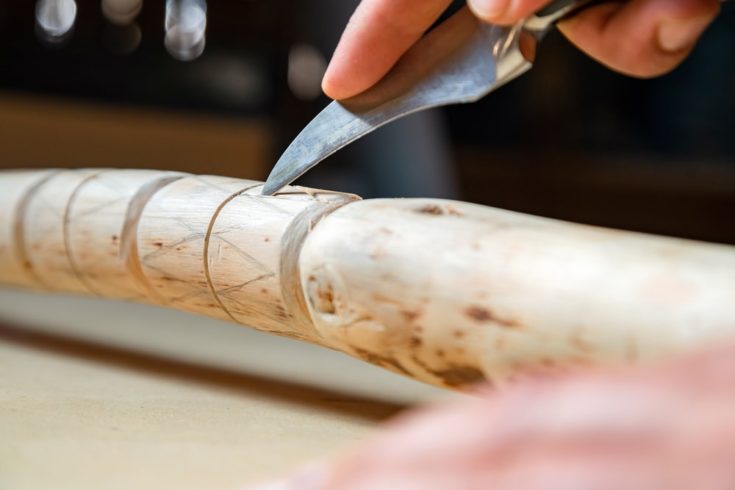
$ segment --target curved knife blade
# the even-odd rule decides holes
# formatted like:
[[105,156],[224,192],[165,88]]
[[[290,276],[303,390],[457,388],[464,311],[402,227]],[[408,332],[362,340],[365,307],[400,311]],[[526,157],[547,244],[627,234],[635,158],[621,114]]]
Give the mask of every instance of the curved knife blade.
[[444,105],[476,101],[498,87],[529,69],[535,49],[536,38],[529,34],[525,36],[522,26],[504,27],[482,24],[465,6],[446,21],[431,31],[412,47],[380,82],[366,92],[345,100],[332,102],[307,125],[281,156],[266,181],[262,194],[271,195],[290,183],[328,156],[371,131],[398,118],[421,110]]

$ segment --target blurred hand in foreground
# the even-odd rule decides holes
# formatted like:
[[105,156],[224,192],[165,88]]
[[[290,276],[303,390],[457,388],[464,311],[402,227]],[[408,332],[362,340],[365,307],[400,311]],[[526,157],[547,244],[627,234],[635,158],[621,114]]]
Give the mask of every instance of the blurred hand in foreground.
[[[719,0],[628,0],[623,2],[610,2],[591,7],[557,25],[560,31],[573,43],[586,53],[614,70],[637,77],[653,77],[670,71],[685,59],[702,33],[719,12]],[[450,4],[452,0],[363,0],[350,20],[335,52],[322,82],[323,92],[335,99],[344,99],[360,93],[369,88],[382,78],[402,55],[416,42]],[[470,8],[478,17],[486,22],[505,25],[514,23],[540,9],[549,0],[468,0]]]
[[496,394],[486,390],[478,398],[422,409],[397,418],[374,438],[333,461],[306,468],[286,480],[255,488],[259,490],[372,490],[379,489],[426,490],[480,489],[507,490],[665,489],[732,490],[735,486],[735,344],[723,349],[703,353],[664,365],[531,378]]

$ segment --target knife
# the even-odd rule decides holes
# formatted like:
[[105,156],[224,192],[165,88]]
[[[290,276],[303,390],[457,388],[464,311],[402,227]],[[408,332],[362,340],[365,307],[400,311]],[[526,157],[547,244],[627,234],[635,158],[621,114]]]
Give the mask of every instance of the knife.
[[373,87],[351,98],[332,102],[311,121],[287,148],[270,173],[262,191],[262,195],[272,195],[333,153],[377,128],[403,116],[422,110],[445,105],[476,101],[530,69],[535,58],[536,46],[553,27],[557,21],[593,4],[601,3],[596,0],[556,0],[533,15],[512,26],[500,26],[483,23],[464,7],[423,37],[403,55],[387,75]]

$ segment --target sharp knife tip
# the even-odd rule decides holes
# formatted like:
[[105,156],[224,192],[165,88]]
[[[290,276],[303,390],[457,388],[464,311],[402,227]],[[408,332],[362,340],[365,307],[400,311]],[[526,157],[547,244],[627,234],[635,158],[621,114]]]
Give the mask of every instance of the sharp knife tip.
[[280,185],[279,183],[275,183],[269,180],[267,180],[264,185],[261,191],[261,196],[272,196],[282,188],[286,185]]
[[300,166],[296,167],[291,164],[287,165],[283,162],[283,158],[276,163],[265,183],[260,195],[269,196],[274,194],[294,181],[304,174],[306,171],[314,166],[316,162],[310,164],[305,166]]
[[263,186],[261,193],[262,196],[272,196],[284,187],[290,184],[293,179],[289,179],[284,170],[282,162],[279,160],[273,168],[267,178]]

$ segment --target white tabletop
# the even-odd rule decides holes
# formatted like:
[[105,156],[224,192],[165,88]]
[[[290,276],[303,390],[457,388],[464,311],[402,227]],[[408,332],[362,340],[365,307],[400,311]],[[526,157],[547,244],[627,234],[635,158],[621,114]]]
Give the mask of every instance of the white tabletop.
[[0,489],[53,489],[231,489],[281,474],[311,460],[324,457],[371,434],[380,422],[410,405],[452,395],[325,349],[178,312],[126,303],[0,290]]

